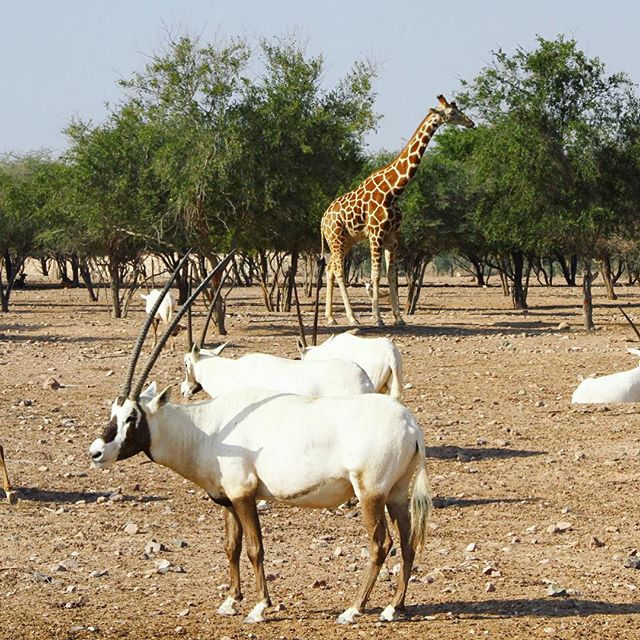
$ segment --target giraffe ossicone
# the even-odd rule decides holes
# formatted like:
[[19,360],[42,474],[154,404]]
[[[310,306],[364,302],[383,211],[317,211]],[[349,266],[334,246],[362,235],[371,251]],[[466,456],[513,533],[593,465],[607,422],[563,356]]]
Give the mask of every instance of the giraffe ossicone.
[[458,125],[470,128],[475,126],[472,120],[459,110],[455,102],[449,102],[440,94],[438,98],[439,105],[429,111],[403,149],[393,161],[372,173],[354,189],[334,200],[323,214],[321,225],[321,232],[331,254],[327,267],[327,286],[325,314],[328,324],[335,324],[333,313],[333,296],[334,278],[338,283],[349,325],[358,324],[350,304],[344,278],[344,260],[349,250],[356,242],[367,239],[370,245],[371,259],[371,295],[373,320],[379,326],[383,325],[379,309],[379,291],[380,271],[383,251],[386,260],[390,302],[396,325],[404,325],[400,312],[397,285],[397,271],[395,259],[401,216],[396,203],[416,171],[427,147],[436,130],[444,124]]

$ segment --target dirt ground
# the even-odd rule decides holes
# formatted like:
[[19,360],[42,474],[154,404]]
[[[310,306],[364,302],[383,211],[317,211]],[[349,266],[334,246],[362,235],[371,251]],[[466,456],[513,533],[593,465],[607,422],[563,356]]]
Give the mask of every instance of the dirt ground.
[[[620,288],[618,303],[607,302],[600,287],[595,289],[597,332],[581,330],[580,291],[560,287],[531,289],[529,313],[514,312],[498,287],[478,289],[459,280],[436,281],[426,288],[420,311],[403,330],[366,328],[367,333],[393,336],[405,359],[405,401],[425,428],[430,476],[436,500],[427,547],[418,560],[408,592],[406,619],[383,628],[377,616],[390,599],[397,557],[389,556],[387,579],[378,581],[365,614],[350,628],[335,625],[335,617],[349,605],[363,576],[365,536],[358,508],[315,512],[275,505],[261,515],[266,549],[265,565],[274,606],[265,624],[251,625],[215,614],[228,582],[221,509],[207,499],[203,491],[140,455],[104,471],[90,469],[87,448],[106,423],[144,313],[141,300],[126,320],[110,320],[104,302],[91,304],[82,290],[38,288],[15,292],[10,313],[0,317],[0,438],[20,500],[16,505],[0,504],[0,639],[166,638],[248,639],[379,638],[640,638],[640,571],[623,565],[639,544],[640,517],[636,490],[640,473],[640,434],[635,405],[571,407],[570,395],[582,376],[631,368],[637,361],[625,351],[635,338],[616,308],[619,302],[640,321],[640,289]],[[229,356],[255,351],[295,355],[296,316],[263,313],[257,290],[235,289],[229,298]],[[182,367],[180,350],[163,354],[151,375],[161,385],[180,382]],[[243,557],[244,615],[254,606],[255,590],[249,562]],[[366,320],[364,289],[355,289],[356,309]],[[63,387],[45,390],[42,382],[53,376]],[[322,339],[332,332],[323,326]]]

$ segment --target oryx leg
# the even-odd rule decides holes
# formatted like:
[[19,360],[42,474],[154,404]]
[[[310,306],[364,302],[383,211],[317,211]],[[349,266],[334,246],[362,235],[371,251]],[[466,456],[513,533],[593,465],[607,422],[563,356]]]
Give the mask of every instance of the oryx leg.
[[387,509],[391,520],[398,532],[401,554],[401,569],[395,593],[391,602],[381,613],[380,619],[386,621],[391,621],[397,619],[396,610],[404,610],[406,592],[415,556],[415,551],[411,543],[411,521],[408,501],[406,500],[400,503],[388,502]]
[[258,595],[258,602],[246,617],[244,622],[261,622],[265,620],[263,614],[266,608],[271,606],[271,601],[268,593],[263,563],[264,551],[260,525],[254,495],[232,500],[232,505],[245,538],[247,553],[254,570],[256,582],[256,591]]
[[404,326],[405,323],[401,316],[399,305],[399,299],[397,287],[397,265],[395,259],[395,248],[385,250],[385,255],[387,267],[387,277],[389,286],[390,302],[395,321],[395,326]]
[[11,504],[15,501],[15,493],[12,489],[11,483],[10,483],[6,466],[3,447],[0,444],[0,470],[2,474],[3,486],[7,501]]
[[157,333],[159,322],[158,318],[154,318],[152,322],[153,336],[153,343],[152,347],[155,347],[157,343]]
[[352,606],[347,609],[337,618],[337,622],[343,624],[353,623],[356,616],[361,615],[378,576],[380,570],[392,546],[392,541],[387,527],[384,509],[385,505],[385,498],[381,496],[370,496],[358,494],[361,504],[364,522],[369,536],[369,549],[370,557],[369,566],[360,590]]
[[241,590],[240,577],[240,558],[242,547],[242,528],[235,510],[231,507],[225,507],[225,551],[228,559],[230,571],[230,585],[227,598],[223,604],[218,608],[218,613],[222,615],[235,615],[239,613],[238,604],[243,598]]

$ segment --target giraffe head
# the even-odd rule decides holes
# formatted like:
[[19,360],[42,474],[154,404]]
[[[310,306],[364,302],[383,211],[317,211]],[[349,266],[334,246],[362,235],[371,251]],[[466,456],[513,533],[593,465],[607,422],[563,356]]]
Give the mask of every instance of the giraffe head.
[[475,128],[475,123],[459,109],[454,101],[448,102],[443,95],[438,95],[439,106],[434,109],[438,112],[447,124],[458,125],[468,128]]

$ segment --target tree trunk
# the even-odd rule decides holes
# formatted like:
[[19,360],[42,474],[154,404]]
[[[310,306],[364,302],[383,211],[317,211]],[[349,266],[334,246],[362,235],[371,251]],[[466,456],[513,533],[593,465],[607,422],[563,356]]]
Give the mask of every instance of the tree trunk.
[[612,274],[611,265],[611,260],[609,255],[604,255],[599,261],[601,268],[602,275],[604,282],[607,294],[607,298],[610,300],[617,300],[617,294],[615,293]]
[[122,311],[120,297],[121,280],[120,279],[120,264],[119,259],[113,256],[109,256],[108,261],[108,268],[110,280],[111,308],[112,317],[117,318],[122,318]]
[[47,277],[49,274],[48,266],[49,258],[46,256],[44,256],[39,258],[40,265],[40,269],[43,276]]
[[413,276],[412,278],[407,295],[407,301],[405,307],[407,315],[414,315],[416,312],[423,284],[424,273],[430,260],[429,258],[424,258],[417,266],[417,273],[415,279]]
[[473,255],[466,255],[473,268],[473,272],[475,277],[477,286],[484,287],[486,283],[484,276],[484,265],[482,261],[477,256]]
[[98,302],[98,297],[95,292],[93,285],[89,263],[88,258],[85,257],[81,259],[79,267],[79,271],[88,293],[89,297],[92,302]]
[[570,258],[568,263],[563,254],[557,254],[556,259],[560,266],[564,278],[568,286],[572,287],[576,285],[577,265],[578,263],[578,256],[574,253]]
[[524,272],[524,254],[520,251],[514,251],[511,255],[513,266],[513,275],[512,300],[514,309],[527,309],[527,287],[523,284]]
[[592,288],[592,283],[594,278],[591,269],[591,258],[585,257],[584,261],[582,286],[583,300],[583,325],[585,329],[591,331],[595,329],[593,321]]
[[299,254],[297,249],[291,252],[291,265],[288,273],[287,284],[287,288],[284,306],[284,312],[291,312],[294,284],[298,268],[298,262]]
[[80,265],[78,255],[72,252],[69,259],[71,265],[72,273],[71,282],[73,287],[78,288],[80,287],[80,281],[79,277]]

